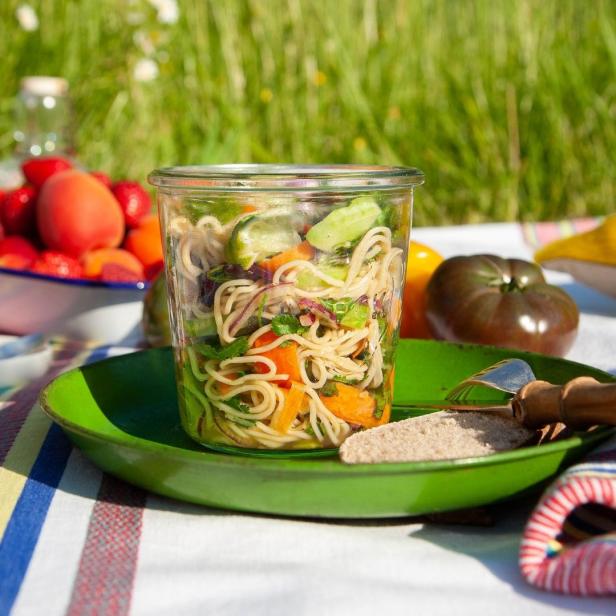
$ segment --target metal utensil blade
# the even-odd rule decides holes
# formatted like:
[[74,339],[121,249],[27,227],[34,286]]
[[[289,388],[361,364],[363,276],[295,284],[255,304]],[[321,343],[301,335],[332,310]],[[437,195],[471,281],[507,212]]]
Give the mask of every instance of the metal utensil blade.
[[515,394],[524,386],[530,382],[536,380],[536,378],[529,364],[523,360],[515,358],[510,358],[501,361],[478,372],[465,379],[450,391],[447,396],[448,400],[460,401],[464,399],[474,386],[483,386],[509,393]]
[[401,410],[423,410],[430,409],[460,411],[505,412],[513,413],[511,404],[506,401],[466,401],[462,402],[443,400],[418,400],[408,402],[394,403],[394,408]]

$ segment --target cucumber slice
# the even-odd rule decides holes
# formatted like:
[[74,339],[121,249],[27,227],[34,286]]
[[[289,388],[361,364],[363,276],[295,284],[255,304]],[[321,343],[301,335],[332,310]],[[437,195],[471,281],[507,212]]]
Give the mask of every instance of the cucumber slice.
[[[309,269],[303,269],[297,276],[296,284],[300,289],[307,290],[314,290],[326,288],[329,285]],[[327,275],[341,281],[345,280],[348,272],[348,266],[344,265],[337,265],[319,264],[318,269]]]
[[374,226],[381,213],[381,209],[373,198],[368,196],[354,198],[349,205],[333,211],[308,231],[306,238],[311,245],[325,252],[332,252],[335,247],[358,238]]
[[224,225],[240,215],[244,211],[240,203],[228,198],[222,198],[214,201],[203,201],[196,199],[189,199],[184,205],[184,211],[194,225],[200,218],[207,215],[212,216],[218,219],[220,223]]
[[229,262],[238,264],[245,269],[249,268],[256,262],[285,251],[300,243],[301,239],[299,234],[296,230],[294,221],[287,208],[276,208],[269,211],[249,216],[240,220],[233,230],[226,247],[226,257]]
[[358,329],[364,327],[366,324],[370,315],[369,307],[366,305],[354,303],[342,318],[339,323],[344,327],[352,329]]

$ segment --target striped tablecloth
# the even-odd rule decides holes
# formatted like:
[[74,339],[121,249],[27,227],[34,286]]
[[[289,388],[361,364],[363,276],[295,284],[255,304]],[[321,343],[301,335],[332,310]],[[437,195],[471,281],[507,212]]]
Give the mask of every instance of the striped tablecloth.
[[[369,521],[314,521],[225,512],[172,501],[137,489],[100,472],[71,444],[59,428],[51,424],[35,404],[42,384],[67,368],[133,349],[103,347],[92,349],[73,344],[59,344],[52,368],[46,377],[19,390],[3,392],[0,414],[0,615],[119,614],[371,614],[377,611],[389,614],[510,614],[613,613],[614,605],[609,599],[584,599],[543,592],[524,583],[517,560],[523,529],[537,497],[491,509],[494,524],[488,527],[435,524],[416,519]],[[567,276],[558,274],[553,277],[575,296],[583,311],[579,338],[570,357],[616,372],[616,302],[573,283]],[[446,255],[492,251],[507,256],[530,257],[527,232],[514,225],[483,225],[452,228],[418,229],[414,235]]]

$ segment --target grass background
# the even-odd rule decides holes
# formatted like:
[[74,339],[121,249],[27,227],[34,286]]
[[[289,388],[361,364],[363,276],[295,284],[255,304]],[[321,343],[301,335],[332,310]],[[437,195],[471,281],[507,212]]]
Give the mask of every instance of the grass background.
[[[20,28],[15,11],[25,0],[1,0],[0,9],[0,153],[8,155],[12,146],[11,104],[21,76],[29,74],[57,74],[69,78],[75,106],[75,124],[80,158],[89,166],[109,171],[115,176],[143,179],[151,168],[169,164],[253,161],[393,163],[417,166],[426,173],[427,184],[418,197],[416,215],[418,225],[495,220],[536,220],[613,212],[616,194],[616,2],[596,0],[217,0],[179,0],[179,20],[162,24],[154,3],[142,0],[27,0],[39,17],[39,28],[29,33]],[[154,60],[160,74],[149,82],[136,80],[135,69],[143,58]]]

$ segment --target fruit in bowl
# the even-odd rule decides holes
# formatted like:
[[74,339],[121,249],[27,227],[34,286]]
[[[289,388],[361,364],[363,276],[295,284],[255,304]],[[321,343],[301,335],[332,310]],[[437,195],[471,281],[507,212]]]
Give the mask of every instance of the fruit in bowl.
[[138,282],[152,279],[162,267],[162,249],[158,219],[151,212],[150,196],[138,182],[123,180],[114,183],[107,175],[101,172],[89,173],[73,168],[71,161],[56,157],[29,159],[21,165],[28,184],[0,196],[0,221],[4,235],[9,241],[0,248],[0,268],[24,270],[60,278],[74,278],[112,282]]
[[23,171],[28,184],[0,196],[0,331],[19,334],[41,331],[110,342],[117,342],[140,331],[141,303],[148,283],[162,268],[162,248],[157,216],[151,214],[151,202],[148,194],[139,183],[125,180],[114,183],[106,174],[99,172],[88,173],[74,168],[70,161],[60,158],[36,158],[24,162]]
[[100,248],[116,248],[124,238],[125,226],[124,216],[119,204],[111,192],[100,181],[86,173],[75,170],[67,170],[54,175],[43,185],[38,196],[36,210],[38,232],[43,243],[50,248],[78,258],[88,251]]

